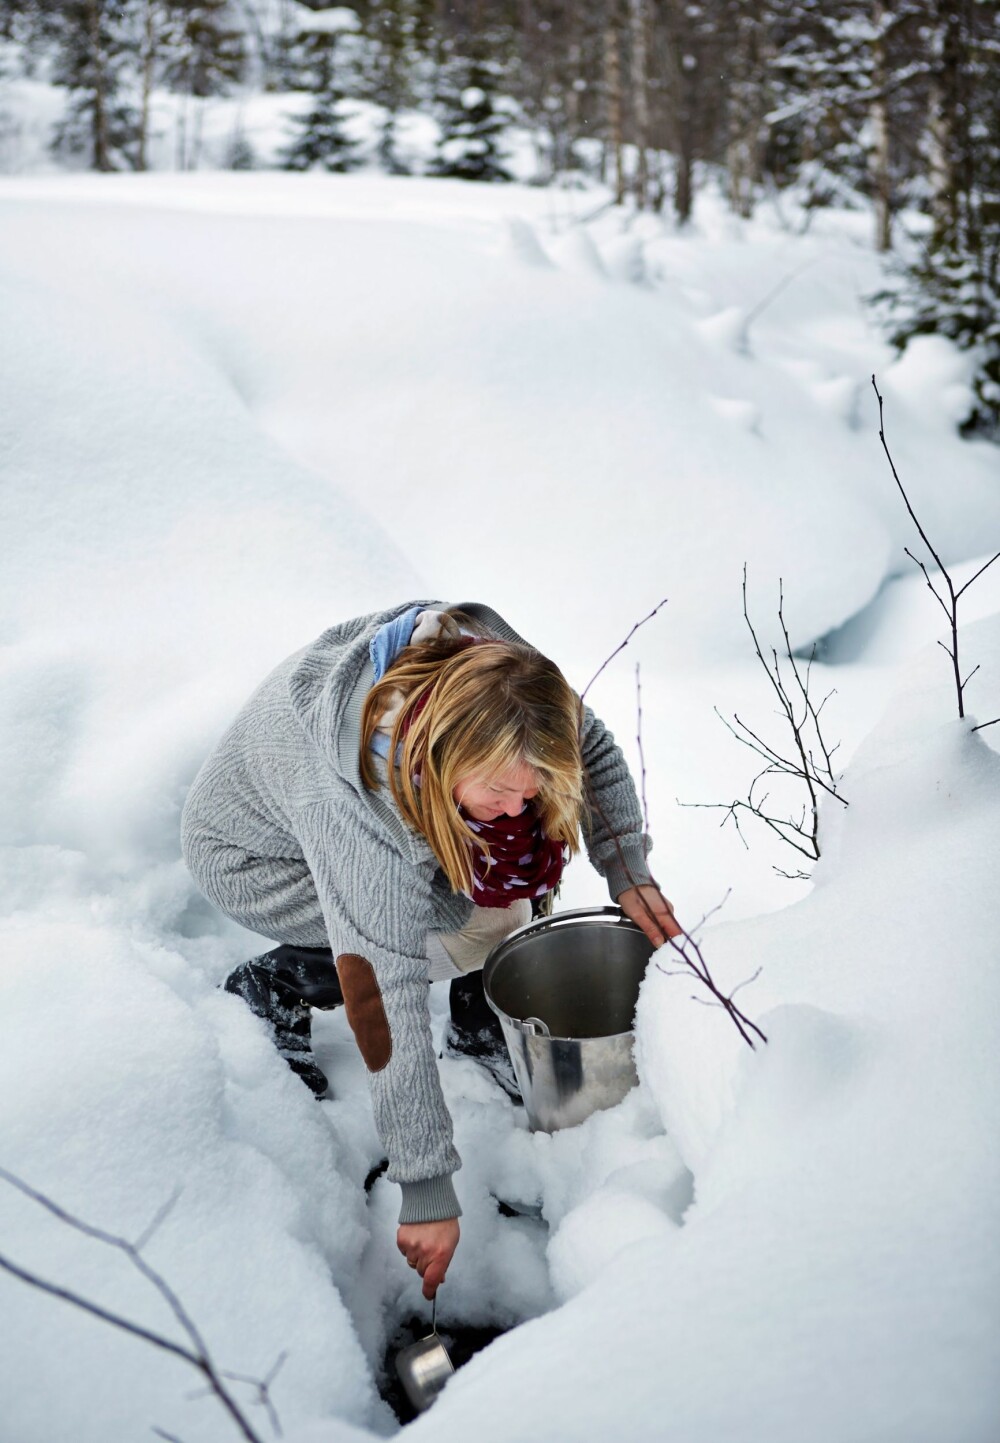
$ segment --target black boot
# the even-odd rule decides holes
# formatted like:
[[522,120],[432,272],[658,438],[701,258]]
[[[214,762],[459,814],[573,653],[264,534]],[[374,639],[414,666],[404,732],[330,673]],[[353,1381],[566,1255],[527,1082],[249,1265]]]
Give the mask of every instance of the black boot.
[[342,1004],[343,998],[330,949],[297,947],[286,943],[240,965],[226,979],[225,990],[242,997],[252,1011],[270,1025],[277,1048],[292,1069],[319,1098],[328,1092],[328,1080],[316,1063],[312,1052],[310,1008],[314,1006],[327,1010]]
[[486,1000],[481,970],[453,979],[450,989],[450,1004],[451,1020],[446,1029],[444,1055],[449,1057],[468,1058],[481,1065],[515,1102],[521,1103],[522,1099],[500,1022]]

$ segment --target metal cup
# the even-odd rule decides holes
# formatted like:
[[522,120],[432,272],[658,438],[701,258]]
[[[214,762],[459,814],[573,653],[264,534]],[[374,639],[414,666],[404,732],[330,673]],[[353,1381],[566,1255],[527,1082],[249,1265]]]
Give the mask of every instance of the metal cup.
[[411,1404],[417,1412],[427,1411],[455,1371],[448,1352],[435,1327],[436,1307],[435,1302],[431,1331],[426,1337],[400,1350],[395,1360],[397,1374]]

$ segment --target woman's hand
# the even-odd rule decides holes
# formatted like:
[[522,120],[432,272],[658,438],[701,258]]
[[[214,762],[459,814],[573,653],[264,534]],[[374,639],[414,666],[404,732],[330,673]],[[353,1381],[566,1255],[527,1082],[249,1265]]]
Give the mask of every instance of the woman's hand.
[[460,1230],[457,1217],[438,1221],[400,1225],[397,1232],[397,1246],[411,1267],[416,1269],[423,1280],[423,1296],[432,1300],[438,1288],[444,1280],[449,1265],[459,1242]]
[[616,899],[619,906],[629,919],[637,924],[655,947],[663,946],[665,939],[682,935],[682,930],[674,917],[672,905],[655,885],[646,884],[625,890]]

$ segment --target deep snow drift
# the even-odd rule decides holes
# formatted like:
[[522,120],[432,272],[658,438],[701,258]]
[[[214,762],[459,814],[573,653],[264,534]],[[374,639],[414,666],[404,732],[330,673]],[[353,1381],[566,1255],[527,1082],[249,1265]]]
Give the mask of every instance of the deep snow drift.
[[[463,1242],[440,1301],[442,1318],[519,1327],[461,1372],[420,1429],[445,1437],[699,1439],[988,1440],[996,1429],[995,1111],[997,732],[957,723],[932,600],[901,554],[913,535],[878,445],[869,375],[878,372],[892,451],[925,526],[964,578],[1000,543],[996,450],[954,437],[967,392],[964,360],[929,340],[895,363],[858,301],[879,279],[858,218],[831,213],[799,237],[768,216],[737,225],[708,194],[688,236],[606,212],[579,226],[542,191],[365,177],[165,176],[0,183],[4,484],[0,720],[3,932],[0,1163],[102,1227],[136,1236],[178,1186],[178,1201],[148,1248],[228,1368],[262,1377],[287,1349],[272,1395],[288,1436],[311,1441],[393,1431],[373,1374],[395,1320],[421,1304],[393,1245],[396,1189],[361,1187],[378,1154],[363,1071],[342,1016],[317,1019],[317,1046],[338,1098],[318,1106],[281,1063],[253,1018],[214,985],[260,941],[210,916],[178,864],[176,829],[184,789],[217,732],[270,664],[335,620],[411,594],[488,600],[583,686],[637,618],[670,599],[589,696],[635,760],[634,659],[642,659],[643,738],[657,873],[689,926],[732,886],[732,899],[703,932],[706,955],[729,987],[763,969],[740,999],[772,1040],[754,1055],[659,954],[638,1014],[641,1087],[619,1108],[561,1136],[538,1136],[471,1063],[442,1066],[462,1157]],[[0,1439],[105,1443],[161,1426],[194,1443],[233,1434],[178,1364],[0,1276]],[[755,621],[772,635],[779,575],[796,644],[827,638],[815,678],[846,761],[847,813],[830,817],[814,888],[773,877],[781,852],[764,837],[746,854],[715,813],[674,808],[672,801],[727,801],[745,790],[753,765],[713,718],[712,705],[776,726],[739,614],[744,560]],[[172,1324],[128,1266],[0,1188],[2,1252],[154,1327]],[[968,703],[983,721],[1000,714],[1000,580],[990,572],[967,595]],[[600,881],[580,862],[568,878],[563,905],[604,902]],[[528,1217],[500,1217],[495,1198],[525,1205]]]

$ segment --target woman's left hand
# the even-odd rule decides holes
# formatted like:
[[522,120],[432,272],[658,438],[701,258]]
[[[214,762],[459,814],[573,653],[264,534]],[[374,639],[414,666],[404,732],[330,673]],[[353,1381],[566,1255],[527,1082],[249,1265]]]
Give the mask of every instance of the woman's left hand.
[[640,928],[655,947],[663,946],[665,939],[682,935],[682,929],[675,919],[672,905],[655,885],[646,884],[623,891],[616,899],[619,907]]

